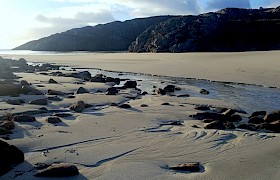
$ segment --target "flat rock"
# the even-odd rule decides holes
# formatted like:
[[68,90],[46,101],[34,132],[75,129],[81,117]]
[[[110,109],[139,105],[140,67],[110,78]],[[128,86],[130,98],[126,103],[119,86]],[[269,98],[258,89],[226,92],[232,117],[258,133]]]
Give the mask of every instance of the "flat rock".
[[267,122],[271,122],[275,121],[280,120],[280,110],[278,111],[273,111],[272,113],[268,114],[264,117],[264,121]]
[[27,86],[23,86],[22,88],[22,92],[23,94],[32,95],[44,95],[44,93],[37,89],[29,85]]
[[36,121],[36,118],[32,116],[24,115],[18,115],[13,117],[13,121],[20,122],[32,122]]
[[78,168],[74,165],[66,163],[62,163],[58,164],[53,164],[45,169],[46,170],[43,170],[34,175],[34,176],[39,177],[68,177],[75,176],[79,174]]
[[200,170],[200,163],[196,162],[194,163],[187,163],[181,164],[174,166],[169,167],[169,169],[181,171],[197,172],[201,171]]
[[47,99],[53,101],[62,101],[62,99],[56,96],[50,96],[52,97],[48,97]]
[[46,99],[34,99],[36,100],[32,100],[28,103],[30,104],[39,105],[48,105],[48,100]]

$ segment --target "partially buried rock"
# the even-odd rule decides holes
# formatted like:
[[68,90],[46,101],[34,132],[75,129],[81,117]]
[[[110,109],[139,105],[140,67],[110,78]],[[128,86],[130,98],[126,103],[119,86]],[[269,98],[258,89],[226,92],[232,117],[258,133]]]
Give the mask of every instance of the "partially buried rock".
[[148,105],[146,104],[141,104],[141,107],[148,107]]
[[82,101],[79,101],[75,103],[70,106],[70,109],[76,112],[82,113],[81,112],[86,108],[86,104]]
[[41,171],[34,175],[34,176],[39,177],[66,177],[75,176],[79,174],[78,168],[74,165],[66,163],[62,163],[58,164],[54,164],[50,166],[46,169]]
[[83,94],[88,93],[90,92],[86,89],[82,87],[79,87],[77,91],[76,90],[76,94]]
[[106,80],[103,76],[102,74],[98,74],[96,75],[89,80],[92,82],[105,83],[105,79]]
[[196,162],[194,163],[187,163],[181,164],[174,166],[169,167],[169,169],[181,171],[197,172],[201,171],[200,170],[200,163]]
[[207,111],[211,109],[207,106],[203,105],[198,105],[200,106],[196,106],[194,109],[203,111]]
[[126,109],[128,109],[132,107],[128,104],[123,104],[118,107]]
[[57,113],[52,116],[60,117],[65,118],[63,117],[68,117],[72,116],[72,114],[64,113]]
[[55,116],[50,116],[46,118],[46,122],[53,124],[59,123],[62,122],[60,118]]
[[53,84],[57,84],[58,82],[53,79],[49,79],[48,83]]
[[148,92],[145,91],[140,94],[142,95],[148,95]]
[[208,129],[212,129],[225,130],[226,128],[225,124],[220,121],[213,121],[215,122],[210,123],[203,128]]
[[0,160],[1,158],[0,165],[0,176],[6,173],[12,169],[12,165],[17,164],[24,162],[24,153],[19,149],[16,146],[10,145],[7,143],[1,140],[0,141]]
[[20,122],[32,122],[36,121],[36,118],[32,116],[24,115],[18,115],[13,117],[13,121]]
[[221,114],[213,112],[200,112],[193,115],[190,115],[190,117],[200,120],[207,119],[222,120],[224,119],[224,116]]
[[205,89],[201,89],[200,92],[200,94],[207,95],[211,93],[209,91]]
[[47,105],[48,103],[47,99],[34,99],[36,100],[32,100],[28,103],[30,104],[39,105]]
[[24,86],[22,87],[22,91],[24,94],[31,95],[44,95],[44,93],[39,90],[37,90],[37,89],[33,87],[28,85],[29,86]]
[[15,105],[20,105],[26,102],[24,101],[26,100],[21,99],[9,99],[5,102],[8,104]]

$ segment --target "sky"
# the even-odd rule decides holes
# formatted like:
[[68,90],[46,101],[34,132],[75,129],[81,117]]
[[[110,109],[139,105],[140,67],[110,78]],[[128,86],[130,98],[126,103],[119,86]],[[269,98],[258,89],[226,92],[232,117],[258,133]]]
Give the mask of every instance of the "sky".
[[159,15],[195,15],[228,7],[248,8],[271,7],[275,7],[280,6],[280,0],[0,0],[0,49],[10,49],[32,40],[34,40],[74,28],[84,27],[89,25],[93,26],[98,24],[102,24],[118,20],[122,21],[135,18]]

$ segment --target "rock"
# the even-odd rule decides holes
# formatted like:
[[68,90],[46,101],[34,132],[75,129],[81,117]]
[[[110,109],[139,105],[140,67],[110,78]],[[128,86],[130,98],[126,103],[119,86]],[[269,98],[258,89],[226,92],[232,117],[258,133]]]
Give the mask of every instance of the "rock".
[[113,102],[109,104],[111,105],[109,106],[118,106],[118,104]]
[[20,84],[23,86],[30,86],[30,84],[25,80],[21,80]]
[[257,112],[253,112],[250,116],[251,117],[259,117],[260,115],[260,118],[264,118],[266,114],[266,111],[255,111]]
[[121,108],[128,109],[132,107],[128,104],[123,104],[117,107]]
[[167,85],[166,88],[165,86],[163,90],[168,93],[173,92],[175,92],[175,86],[173,85]]
[[82,113],[81,112],[86,108],[86,104],[82,101],[79,101],[75,103],[70,106],[70,109],[76,112]]
[[1,140],[0,141],[0,160],[1,158],[0,165],[0,176],[6,173],[12,169],[12,165],[17,164],[24,162],[24,153],[19,149],[16,146],[10,145],[7,143]]
[[58,117],[59,117],[63,118],[72,116],[72,114],[66,113],[56,113],[52,115]]
[[49,79],[48,83],[53,84],[58,84],[58,82],[53,79]]
[[226,128],[225,124],[220,121],[215,121],[210,123],[203,128],[207,129],[212,129],[225,130]]
[[0,127],[0,135],[4,135],[11,134],[13,133],[11,131],[4,128]]
[[268,122],[272,122],[275,121],[280,120],[280,110],[278,111],[273,111],[272,113],[268,114],[264,117],[264,121],[270,123]]
[[50,116],[46,118],[46,122],[53,124],[54,124],[62,122],[60,118],[58,117],[52,116]]
[[200,94],[207,95],[211,93],[205,89],[201,89],[200,92]]
[[145,91],[140,94],[142,95],[145,96],[143,95],[148,95],[148,92]]
[[141,107],[148,107],[148,105],[146,104],[141,104]]
[[45,107],[42,107],[38,109],[41,113],[47,113],[48,111],[49,110]]
[[236,111],[231,109],[227,109],[226,111],[221,114],[227,117],[229,117],[233,115]]
[[32,122],[36,121],[36,118],[32,116],[24,115],[17,115],[13,117],[13,121],[20,122]]
[[203,119],[203,122],[206,123],[211,123],[217,120],[209,119]]
[[79,87],[77,91],[76,90],[76,94],[83,94],[88,93],[90,92],[86,89],[82,87]]
[[201,106],[197,106],[193,109],[204,111],[207,111],[211,109],[209,107],[204,105],[199,105]]
[[124,88],[136,88],[137,86],[137,82],[135,81],[126,81],[124,85]]
[[76,98],[77,97],[73,95],[70,95],[65,98],[72,99]]
[[170,103],[169,103],[165,102],[167,103],[163,103],[160,105],[170,105]]
[[22,89],[22,93],[30,95],[44,95],[44,93],[39,90],[37,90],[37,89],[33,87],[28,85],[29,86],[23,86]]
[[262,126],[261,127],[267,130],[271,131],[275,133],[280,133],[280,120],[276,120],[278,121],[271,122],[270,124],[262,124]]
[[111,87],[107,89],[107,91],[106,95],[115,95],[119,92],[117,88],[115,87]]
[[53,90],[52,90],[48,90],[48,95],[54,95],[63,96],[66,94],[62,92],[61,91]]
[[180,98],[185,97],[190,97],[190,95],[188,94],[180,94],[182,95],[178,95],[176,96]]
[[103,76],[102,74],[98,74],[96,75],[90,79],[91,82],[95,82],[104,83],[106,82],[106,80]]
[[56,96],[52,96],[47,98],[49,99],[47,100],[56,101],[62,101],[62,99]]
[[32,100],[28,103],[30,104],[39,105],[48,105],[48,103],[47,99],[34,99],[36,100]]
[[5,121],[1,123],[0,124],[0,128],[3,128],[7,130],[11,130],[15,128],[15,126],[14,121]]
[[74,165],[73,165],[66,163],[62,163],[58,164],[53,164],[46,169],[41,171],[34,175],[34,176],[39,177],[68,177],[75,176],[79,174],[78,168]]
[[197,163],[187,163],[181,164],[174,166],[169,167],[169,169],[181,171],[197,172],[201,171],[200,170],[200,163],[196,162]]
[[86,81],[90,81],[91,79],[91,73],[87,71],[83,71],[78,73],[74,76],[74,77],[82,79]]
[[26,102],[24,101],[26,100],[21,99],[9,99],[5,102],[8,104],[15,105],[20,105]]
[[231,122],[225,122],[224,124],[227,130],[228,129],[235,129],[236,128],[234,124]]
[[257,116],[252,116],[254,117],[249,117],[249,119],[248,123],[256,124],[260,124],[264,123],[264,119]]
[[6,83],[0,83],[0,96],[17,96],[22,93],[22,86],[20,84]]
[[200,112],[193,115],[190,115],[190,117],[200,120],[207,119],[220,120],[224,120],[224,116],[222,114],[211,112]]
[[105,80],[105,82],[113,82],[118,85],[120,84],[120,78],[118,78],[106,77]]
[[242,129],[251,130],[252,131],[256,131],[257,129],[255,125],[251,124],[241,124],[236,128]]
[[165,95],[166,93],[163,89],[159,88],[155,89],[155,92],[156,94]]
[[238,122],[242,120],[242,117],[240,115],[234,114],[229,117],[226,117],[225,119],[230,122]]

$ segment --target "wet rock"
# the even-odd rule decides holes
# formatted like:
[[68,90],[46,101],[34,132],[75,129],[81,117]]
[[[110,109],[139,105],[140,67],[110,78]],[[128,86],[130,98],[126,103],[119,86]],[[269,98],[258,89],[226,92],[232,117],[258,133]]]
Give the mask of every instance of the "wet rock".
[[20,105],[26,102],[24,101],[26,100],[21,99],[9,99],[5,102],[8,104],[15,105]]
[[257,116],[252,116],[254,117],[250,117],[248,123],[256,124],[260,124],[264,123],[264,119]]
[[53,84],[58,84],[58,82],[53,79],[49,79],[48,83]]
[[270,123],[268,122],[272,122],[275,121],[280,120],[280,110],[278,111],[273,111],[272,113],[268,114],[264,117],[264,121]]
[[167,85],[166,88],[165,86],[163,90],[168,93],[173,92],[175,92],[175,86],[173,85]]
[[255,111],[257,112],[253,112],[250,116],[251,117],[255,117],[264,118],[267,112],[265,111]]
[[176,96],[180,98],[185,97],[190,97],[190,95],[188,94],[180,94],[182,95],[178,95]]
[[5,121],[1,123],[0,124],[0,128],[3,128],[7,130],[11,130],[15,128],[15,126],[14,121]]
[[36,121],[36,118],[32,116],[24,115],[17,115],[13,117],[13,121],[20,122],[32,122]]
[[22,87],[22,91],[24,94],[31,95],[44,95],[44,93],[37,89],[31,86],[24,86]]
[[76,112],[77,112],[81,113],[86,107],[86,103],[85,105],[84,101],[79,101],[75,103],[70,106],[70,109]]
[[20,84],[6,83],[0,83],[0,96],[17,96],[22,93],[22,86]]
[[200,112],[193,115],[190,115],[190,117],[200,120],[207,119],[220,120],[224,120],[224,116],[222,114],[211,112],[201,112],[200,114]]
[[251,130],[252,131],[256,131],[257,129],[255,125],[251,124],[241,124],[236,128],[242,129]]
[[52,96],[47,98],[49,99],[47,100],[56,101],[62,101],[62,99],[56,96]]
[[201,89],[200,92],[200,94],[207,95],[211,93],[209,91],[205,89]]
[[165,95],[166,93],[163,89],[159,88],[157,88],[156,90],[155,88],[155,93],[161,95]]
[[7,143],[1,140],[0,141],[0,160],[1,158],[0,165],[0,176],[6,173],[12,169],[12,165],[17,164],[24,162],[24,153],[19,149],[16,146],[10,145]]
[[107,89],[107,91],[106,95],[115,95],[119,92],[117,88],[115,87],[111,87]]
[[37,105],[48,105],[48,103],[47,99],[34,99],[36,100],[32,100],[28,103],[30,104]]
[[240,115],[234,114],[229,117],[224,118],[227,120],[225,121],[234,122],[238,122],[242,120],[242,117]]
[[208,129],[212,129],[225,130],[226,128],[225,124],[220,121],[215,121],[213,122],[208,124],[203,128]]
[[59,164],[53,164],[46,169],[41,171],[34,175],[34,176],[39,177],[68,177],[75,176],[79,174],[78,168],[74,165],[66,163],[61,163]]
[[118,107],[121,108],[128,109],[132,107],[128,104],[123,104]]
[[54,90],[50,90],[49,88],[48,93],[48,95],[53,95],[64,96],[65,94],[65,93],[60,91]]
[[88,93],[90,92],[86,89],[82,87],[79,87],[77,91],[76,90],[76,94],[83,94]]
[[169,167],[169,169],[181,171],[197,172],[201,171],[200,170],[200,163],[196,162],[194,163],[187,163],[181,164],[174,166]]
[[136,88],[137,86],[137,82],[135,81],[126,81],[124,85],[124,88]]
[[30,86],[30,84],[25,80],[21,80],[20,84],[23,86]]
[[209,107],[204,105],[199,105],[201,106],[197,106],[193,109],[204,111],[207,111],[211,109]]
[[59,123],[62,122],[60,118],[55,116],[50,116],[46,118],[46,122],[53,124]]

